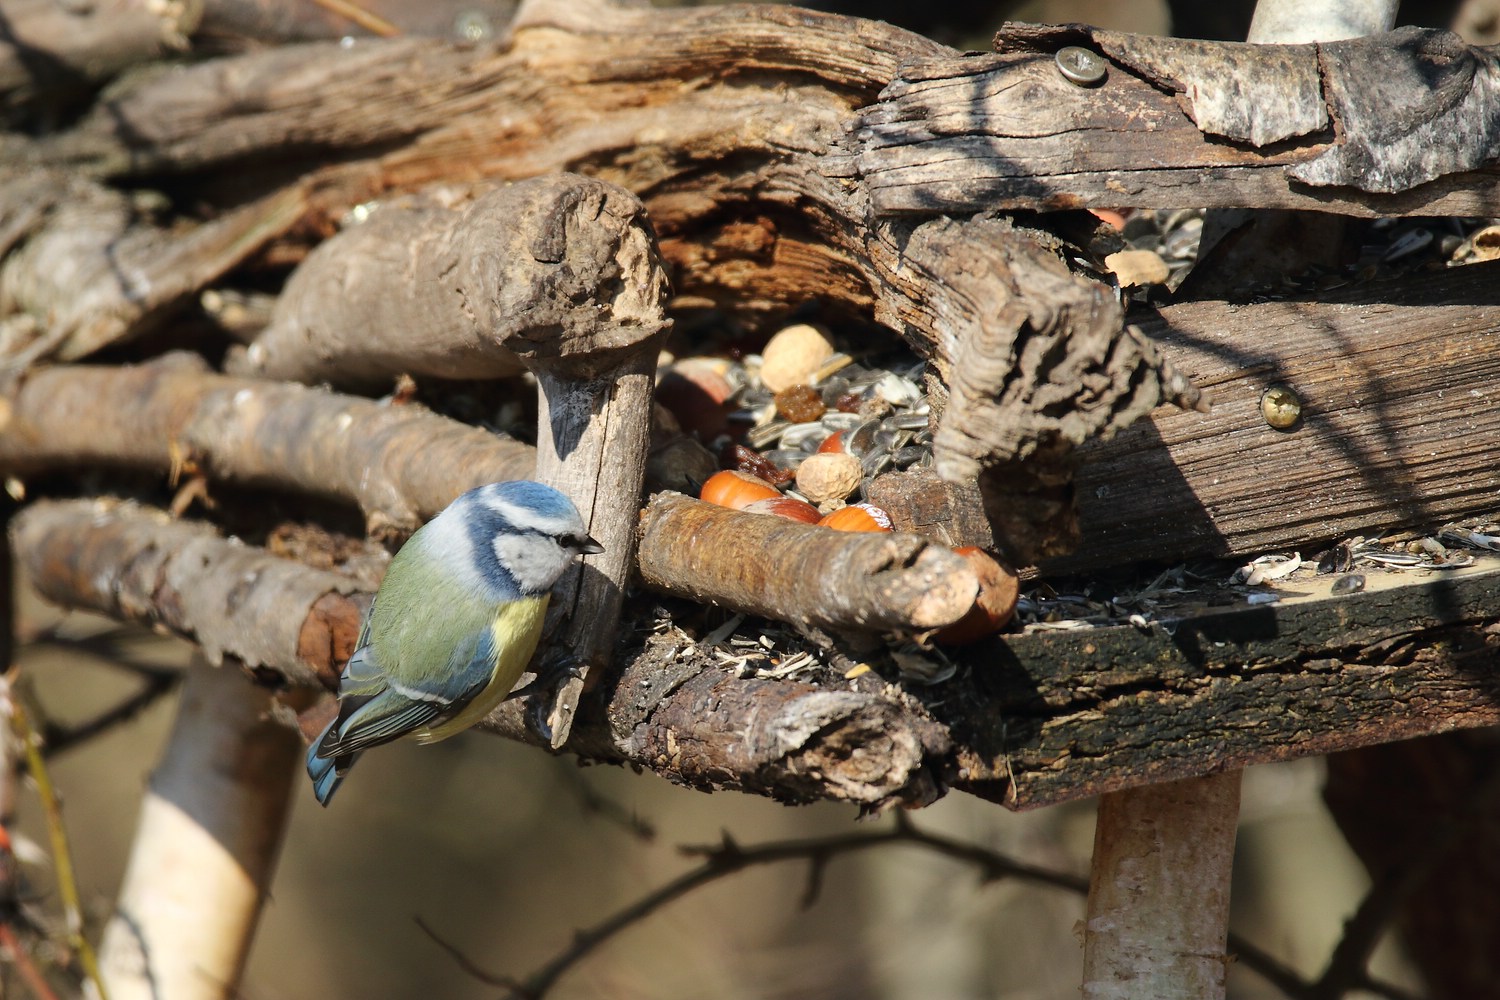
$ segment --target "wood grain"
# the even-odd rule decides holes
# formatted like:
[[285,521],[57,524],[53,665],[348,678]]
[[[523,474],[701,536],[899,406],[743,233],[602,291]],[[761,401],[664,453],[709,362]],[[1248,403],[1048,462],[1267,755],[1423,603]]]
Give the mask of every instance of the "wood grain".
[[[1243,305],[1203,302],[1167,307],[1141,327],[1159,342],[1165,355],[1214,399],[1207,414],[1163,409],[1108,441],[1083,447],[1076,483],[1084,542],[1076,554],[1049,565],[1055,569],[1250,553],[1300,546],[1308,556],[1319,541],[1398,527],[1436,528],[1448,519],[1500,510],[1500,470],[1495,443],[1500,440],[1500,263],[1416,274],[1397,281],[1325,294],[1321,300],[1300,299]],[[1258,402],[1265,387],[1286,384],[1303,399],[1303,420],[1289,431],[1273,429],[1261,416]]]

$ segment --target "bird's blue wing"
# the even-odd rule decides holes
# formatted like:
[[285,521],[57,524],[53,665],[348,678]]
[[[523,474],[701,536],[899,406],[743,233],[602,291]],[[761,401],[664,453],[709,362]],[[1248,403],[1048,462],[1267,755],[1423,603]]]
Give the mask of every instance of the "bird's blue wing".
[[324,758],[347,755],[398,739],[456,714],[491,682],[496,656],[493,634],[489,628],[456,645],[444,669],[413,678],[396,678],[383,669],[367,647],[359,650],[346,666],[341,679],[341,703],[339,716],[317,745],[316,756]]

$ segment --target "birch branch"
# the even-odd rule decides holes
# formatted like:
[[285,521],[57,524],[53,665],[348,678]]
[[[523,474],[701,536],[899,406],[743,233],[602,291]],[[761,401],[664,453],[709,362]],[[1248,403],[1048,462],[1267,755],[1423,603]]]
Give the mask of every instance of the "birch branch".
[[212,668],[200,662],[188,670],[174,727],[145,796],[116,910],[105,928],[99,959],[109,1000],[229,1000],[240,995],[239,984],[261,909],[268,895],[290,805],[290,790],[303,744],[295,730],[269,718],[272,697],[230,666]]

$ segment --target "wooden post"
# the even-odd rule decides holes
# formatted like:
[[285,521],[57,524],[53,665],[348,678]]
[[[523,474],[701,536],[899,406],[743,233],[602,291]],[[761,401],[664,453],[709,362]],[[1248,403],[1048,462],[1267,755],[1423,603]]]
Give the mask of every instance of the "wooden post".
[[297,731],[267,718],[272,699],[233,666],[211,667],[200,660],[187,672],[175,725],[143,803],[129,863],[115,912],[105,930],[99,957],[109,1000],[225,1000],[239,995],[238,984],[277,857],[302,744]]
[[1241,770],[1107,794],[1101,796],[1086,913],[1083,1000],[1221,1000],[1225,995],[1230,880],[1239,802]]

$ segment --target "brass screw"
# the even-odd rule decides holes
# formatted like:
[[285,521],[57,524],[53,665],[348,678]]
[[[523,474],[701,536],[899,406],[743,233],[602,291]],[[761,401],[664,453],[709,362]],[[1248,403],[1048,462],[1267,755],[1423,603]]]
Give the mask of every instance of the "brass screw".
[[1302,402],[1296,393],[1285,385],[1274,385],[1267,388],[1260,397],[1260,407],[1262,415],[1268,425],[1279,430],[1291,429],[1301,418]]

